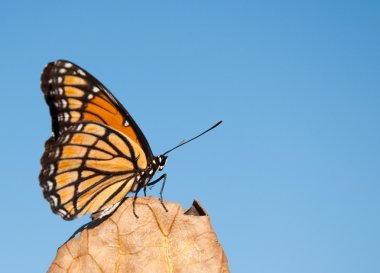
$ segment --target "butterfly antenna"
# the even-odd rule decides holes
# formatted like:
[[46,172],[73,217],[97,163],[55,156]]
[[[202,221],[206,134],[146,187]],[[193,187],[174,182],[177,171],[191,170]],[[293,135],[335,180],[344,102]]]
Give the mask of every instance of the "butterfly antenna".
[[190,139],[185,141],[180,141],[182,142],[173,148],[165,152],[163,155],[165,155],[174,150],[180,147],[181,146],[186,144],[190,142],[203,135],[211,130],[215,128],[223,122],[222,120],[218,122],[214,125],[205,131],[198,135]]

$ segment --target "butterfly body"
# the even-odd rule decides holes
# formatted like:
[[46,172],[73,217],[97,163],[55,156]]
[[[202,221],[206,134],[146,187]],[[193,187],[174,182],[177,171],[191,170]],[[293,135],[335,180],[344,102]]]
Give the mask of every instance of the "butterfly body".
[[147,167],[147,168],[138,172],[135,187],[132,188],[131,192],[137,192],[139,188],[144,187],[149,184],[152,178],[157,172],[162,170],[166,164],[167,156],[161,155],[160,156],[156,156],[152,161]]
[[49,202],[54,213],[59,214],[64,220],[71,220],[87,213],[93,213],[93,217],[101,218],[115,210],[122,199],[130,192],[137,193],[141,190],[166,178],[166,174],[155,181],[151,181],[154,175],[165,166],[167,155],[153,156],[151,149],[145,137],[136,123],[127,111],[106,87],[85,70],[68,61],[60,60],[48,64],[43,71],[41,78],[41,87],[52,118],[52,135],[45,144],[45,151],[41,159],[41,170],[39,178],[44,196]]

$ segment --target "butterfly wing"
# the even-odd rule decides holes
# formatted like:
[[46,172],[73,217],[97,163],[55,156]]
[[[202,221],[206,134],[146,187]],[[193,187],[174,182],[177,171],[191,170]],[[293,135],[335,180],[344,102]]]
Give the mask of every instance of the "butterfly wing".
[[45,151],[41,160],[42,169],[39,178],[40,184],[43,189],[44,196],[49,202],[54,213],[61,215],[66,220],[71,220],[84,214],[99,211],[106,209],[122,200],[138,179],[138,172],[147,167],[147,158],[142,148],[127,136],[106,125],[93,122],[80,122],[68,127],[60,133],[56,140],[53,136],[46,142]]
[[82,121],[93,121],[107,125],[121,132],[133,140],[136,144],[140,145],[145,152],[148,160],[153,160],[153,155],[150,147],[144,135],[136,123],[128,112],[103,84],[84,69],[68,61],[62,60],[49,63],[45,68],[41,77],[41,86],[47,103],[49,107],[52,120],[53,134],[56,140],[61,135],[63,131],[73,124]]

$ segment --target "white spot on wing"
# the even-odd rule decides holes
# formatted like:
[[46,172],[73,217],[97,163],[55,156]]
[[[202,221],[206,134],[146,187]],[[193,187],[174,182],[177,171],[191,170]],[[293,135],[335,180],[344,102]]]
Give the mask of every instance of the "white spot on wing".
[[94,95],[93,97],[93,94],[89,94],[88,97],[88,99],[91,99],[89,100],[93,99]]
[[58,200],[56,196],[52,195],[50,196],[49,196],[48,200],[51,205],[52,206],[56,207],[58,203]]
[[124,122],[124,126],[129,126],[129,123],[126,119]]
[[79,69],[77,71],[80,75],[85,76],[86,76],[85,72],[83,70]]
[[54,185],[52,181],[48,180],[46,183],[47,187],[47,191],[51,191],[53,189],[53,185]]
[[60,70],[59,68],[59,73],[64,74],[67,70],[65,68],[61,68]]
[[95,86],[92,88],[93,92],[98,92],[101,90],[97,87]]
[[66,135],[62,142],[63,144],[67,142],[69,138],[69,135]]
[[73,65],[70,63],[66,63],[65,62],[64,67],[68,68],[71,68]]
[[54,172],[55,167],[53,166],[55,165],[51,164],[49,166],[49,176],[51,176]]
[[58,77],[57,79],[58,83],[62,83],[63,79],[62,77]]
[[59,95],[63,95],[63,88],[59,87],[58,90]]
[[83,128],[83,124],[79,124],[76,129],[78,131],[79,131]]
[[65,122],[69,121],[70,116],[69,113],[65,112],[64,115],[64,121],[67,121]]
[[57,214],[61,216],[62,217],[66,216],[67,214],[67,212],[65,210],[61,209],[60,208],[57,212]]

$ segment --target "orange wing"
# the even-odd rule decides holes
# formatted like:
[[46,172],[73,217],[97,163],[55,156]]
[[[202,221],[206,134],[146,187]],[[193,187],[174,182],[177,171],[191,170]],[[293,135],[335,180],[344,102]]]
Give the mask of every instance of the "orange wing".
[[43,189],[44,196],[49,202],[54,213],[61,215],[66,220],[70,220],[87,213],[109,210],[120,202],[130,191],[134,191],[134,185],[138,178],[138,172],[146,168],[148,163],[143,149],[127,136],[105,125],[91,122],[81,122],[66,128],[55,141],[53,136],[46,142],[44,155],[41,160],[42,169],[39,178],[40,184]]
[[110,91],[88,72],[76,65],[70,62],[62,60],[49,63],[45,68],[41,77],[41,85],[46,101],[49,106],[52,120],[53,134],[56,140],[61,135],[63,131],[73,124],[82,121],[93,121],[107,125],[123,133],[136,143],[141,146],[149,160],[153,160],[153,155],[150,147],[145,137],[136,123],[127,111],[111,93]]

